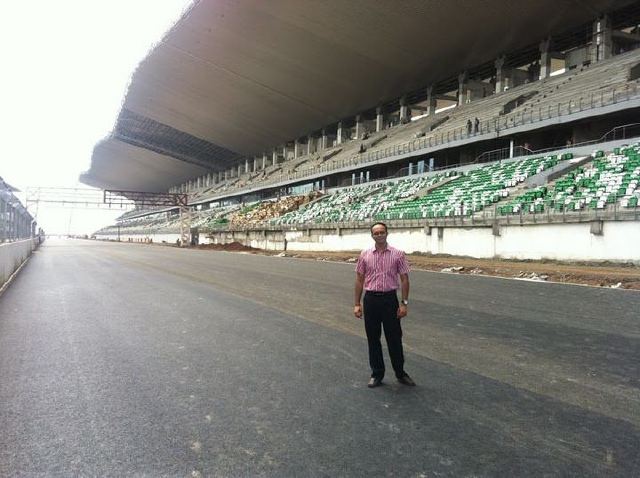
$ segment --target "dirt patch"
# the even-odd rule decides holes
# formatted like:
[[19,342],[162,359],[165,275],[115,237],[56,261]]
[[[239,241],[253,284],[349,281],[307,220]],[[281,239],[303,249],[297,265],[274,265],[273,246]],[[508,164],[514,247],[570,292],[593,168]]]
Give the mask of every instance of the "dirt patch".
[[[640,267],[631,263],[593,262],[566,262],[546,260],[539,261],[527,260],[483,259],[445,255],[434,256],[417,253],[406,255],[413,269],[462,274],[495,276],[534,281],[544,281],[579,284],[604,287],[640,290]],[[359,251],[318,252],[310,251],[267,251],[243,245],[237,241],[227,244],[202,244],[194,248],[220,251],[243,252],[265,255],[274,255],[298,258],[355,263],[359,255]]]
[[[505,277],[536,281],[548,281],[598,286],[640,290],[640,267],[631,264],[599,263],[576,263],[553,261],[523,261],[492,259],[478,259],[466,257],[446,256],[430,256],[419,254],[408,254],[408,259],[413,269],[474,275],[484,275]],[[350,262],[354,263],[360,253],[356,251],[336,252],[303,252],[291,251],[284,254],[287,256],[323,260]]]

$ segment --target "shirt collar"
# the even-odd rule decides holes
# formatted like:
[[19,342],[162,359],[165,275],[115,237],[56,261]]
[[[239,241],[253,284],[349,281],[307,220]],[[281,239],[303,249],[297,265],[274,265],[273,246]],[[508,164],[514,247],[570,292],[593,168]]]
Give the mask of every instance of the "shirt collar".
[[[385,252],[391,249],[388,243],[384,246],[386,247],[380,252]],[[372,252],[375,253],[378,251],[374,245],[371,249]]]

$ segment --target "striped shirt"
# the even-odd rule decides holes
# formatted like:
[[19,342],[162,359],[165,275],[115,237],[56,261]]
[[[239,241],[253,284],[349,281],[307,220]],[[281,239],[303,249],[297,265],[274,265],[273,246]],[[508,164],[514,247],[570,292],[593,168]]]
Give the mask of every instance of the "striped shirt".
[[368,249],[362,251],[358,260],[356,268],[356,272],[364,275],[364,287],[365,291],[369,291],[384,292],[398,289],[399,285],[398,274],[408,274],[410,269],[404,252],[388,245],[383,251],[378,251],[375,247]]

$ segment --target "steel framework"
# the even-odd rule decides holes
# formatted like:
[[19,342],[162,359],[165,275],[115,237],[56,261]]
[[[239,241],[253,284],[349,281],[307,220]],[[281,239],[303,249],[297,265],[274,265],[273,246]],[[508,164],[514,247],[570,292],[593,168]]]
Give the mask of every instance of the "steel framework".
[[108,208],[126,209],[135,207],[141,209],[153,207],[178,207],[180,212],[181,245],[187,245],[189,241],[190,225],[191,220],[187,194],[163,193],[119,190],[102,190],[84,188],[29,187],[26,193],[26,201],[27,209],[31,204],[36,204],[36,211],[40,203],[54,204],[62,206],[103,209]]

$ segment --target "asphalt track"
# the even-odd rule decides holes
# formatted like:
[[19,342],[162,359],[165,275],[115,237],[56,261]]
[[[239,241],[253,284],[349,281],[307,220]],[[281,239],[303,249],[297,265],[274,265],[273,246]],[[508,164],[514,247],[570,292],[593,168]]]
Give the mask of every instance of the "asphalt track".
[[413,271],[411,277],[412,292],[408,318],[404,319],[407,370],[419,385],[415,389],[398,385],[389,371],[383,387],[369,390],[366,348],[362,324],[351,316],[353,265],[132,244],[63,241],[44,244],[0,298],[0,476],[328,476],[477,477],[488,476],[640,476],[640,292]]

